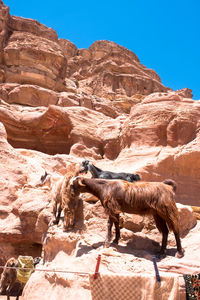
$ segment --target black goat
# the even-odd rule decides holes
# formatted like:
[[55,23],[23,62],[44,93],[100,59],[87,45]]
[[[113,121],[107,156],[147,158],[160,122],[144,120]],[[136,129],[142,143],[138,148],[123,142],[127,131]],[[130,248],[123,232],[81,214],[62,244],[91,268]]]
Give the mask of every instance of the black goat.
[[139,175],[140,174],[125,173],[123,172],[117,173],[109,171],[104,171],[90,163],[89,160],[84,160],[81,165],[81,169],[80,169],[79,173],[86,173],[89,171],[91,172],[92,176],[92,178],[112,179],[120,179],[131,182],[138,181],[141,179]]

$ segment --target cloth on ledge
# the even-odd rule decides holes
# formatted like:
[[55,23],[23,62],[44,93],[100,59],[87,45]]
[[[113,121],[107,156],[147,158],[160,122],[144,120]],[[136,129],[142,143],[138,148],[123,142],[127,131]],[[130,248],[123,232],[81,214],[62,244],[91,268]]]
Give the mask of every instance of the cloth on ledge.
[[92,299],[93,300],[132,300],[179,300],[179,280],[178,275],[174,275],[168,274],[161,276],[161,282],[156,281],[155,275],[145,274],[122,275],[112,274],[101,274],[101,272],[95,280],[94,278],[94,274],[90,274],[89,276]]
[[186,291],[186,296],[187,300],[200,300],[200,272],[199,274],[193,275],[187,274],[183,275],[185,281]]
[[[18,259],[18,265],[20,269],[17,269],[17,279],[23,283],[26,283],[30,277],[31,275],[34,271],[34,261],[32,256],[19,256]],[[25,269],[28,268],[28,270]]]

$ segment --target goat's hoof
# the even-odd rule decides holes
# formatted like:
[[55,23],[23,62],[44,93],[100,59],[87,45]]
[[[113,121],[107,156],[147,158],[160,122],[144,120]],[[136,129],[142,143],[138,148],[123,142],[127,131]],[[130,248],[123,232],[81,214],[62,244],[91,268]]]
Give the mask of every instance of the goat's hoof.
[[119,240],[115,239],[113,240],[113,244],[118,245],[118,241]]
[[177,251],[175,257],[178,258],[182,258],[184,256],[184,252],[185,252],[183,248],[181,251]]
[[68,232],[72,230],[73,228],[70,226],[64,226],[63,228],[63,232]]
[[166,252],[162,252],[164,251],[160,252],[156,255],[159,260],[164,259],[166,256]]
[[104,249],[105,248],[109,248],[110,246],[110,242],[109,241],[105,241],[103,244]]
[[56,221],[53,219],[52,218],[48,224],[48,227],[50,227],[56,224],[54,222]]
[[52,223],[54,225],[58,225],[58,221],[57,220],[53,220]]

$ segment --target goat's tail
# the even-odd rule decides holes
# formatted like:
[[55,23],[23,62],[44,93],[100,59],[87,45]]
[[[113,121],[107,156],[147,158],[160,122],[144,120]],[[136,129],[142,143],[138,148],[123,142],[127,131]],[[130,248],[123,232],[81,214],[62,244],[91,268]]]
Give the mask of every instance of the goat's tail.
[[165,184],[172,186],[174,192],[176,192],[177,188],[177,185],[175,181],[171,179],[166,179],[162,182]]

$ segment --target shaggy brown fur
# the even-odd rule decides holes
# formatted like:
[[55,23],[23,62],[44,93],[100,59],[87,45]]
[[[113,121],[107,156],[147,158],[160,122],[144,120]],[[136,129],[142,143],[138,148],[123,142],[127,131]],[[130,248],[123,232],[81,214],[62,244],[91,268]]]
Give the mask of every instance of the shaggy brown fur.
[[[1,276],[0,289],[0,294],[5,290],[6,290],[7,300],[9,300],[11,291],[13,288],[17,280],[17,270],[15,269],[9,269],[5,268]],[[13,258],[11,258],[6,262],[5,267],[18,267],[18,263],[17,259]],[[16,297],[16,299],[19,299],[19,297],[25,285],[26,284],[20,283],[20,288]]]
[[54,195],[53,200],[53,213],[55,218],[53,222],[55,223],[53,224],[58,224],[60,219],[61,212],[63,209],[64,215],[64,230],[66,230],[73,227],[75,222],[75,219],[77,211],[79,199],[79,193],[76,193],[70,189],[70,185],[69,183],[71,179],[72,178],[78,174],[79,174],[79,170],[74,172],[69,172],[58,182],[53,194]]
[[99,198],[106,212],[109,216],[107,238],[105,242],[109,246],[111,239],[111,231],[113,223],[114,223],[116,230],[116,236],[114,242],[117,243],[120,237],[119,218],[119,213],[123,212],[131,214],[149,215],[153,215],[157,228],[162,234],[162,244],[160,252],[160,255],[164,255],[166,251],[168,233],[171,229],[174,233],[177,245],[177,257],[183,257],[183,252],[179,235],[179,214],[176,206],[174,190],[175,186],[173,181],[168,179],[166,183],[158,182],[142,182],[140,181],[132,183],[126,181],[120,180],[92,179],[81,177],[73,178],[72,186],[73,190],[80,193],[88,192]]
[[[17,280],[17,271],[18,270],[14,269],[19,267],[18,262],[18,260],[12,257],[6,262],[5,267],[1,276],[0,287],[0,293],[1,295],[3,291],[6,291],[7,299],[8,300],[10,300],[10,295],[11,291],[14,287],[17,282],[18,288],[17,294],[16,296],[16,300],[18,300],[20,295],[21,295],[25,284]],[[34,259],[34,266],[39,263],[41,258],[38,257]]]

